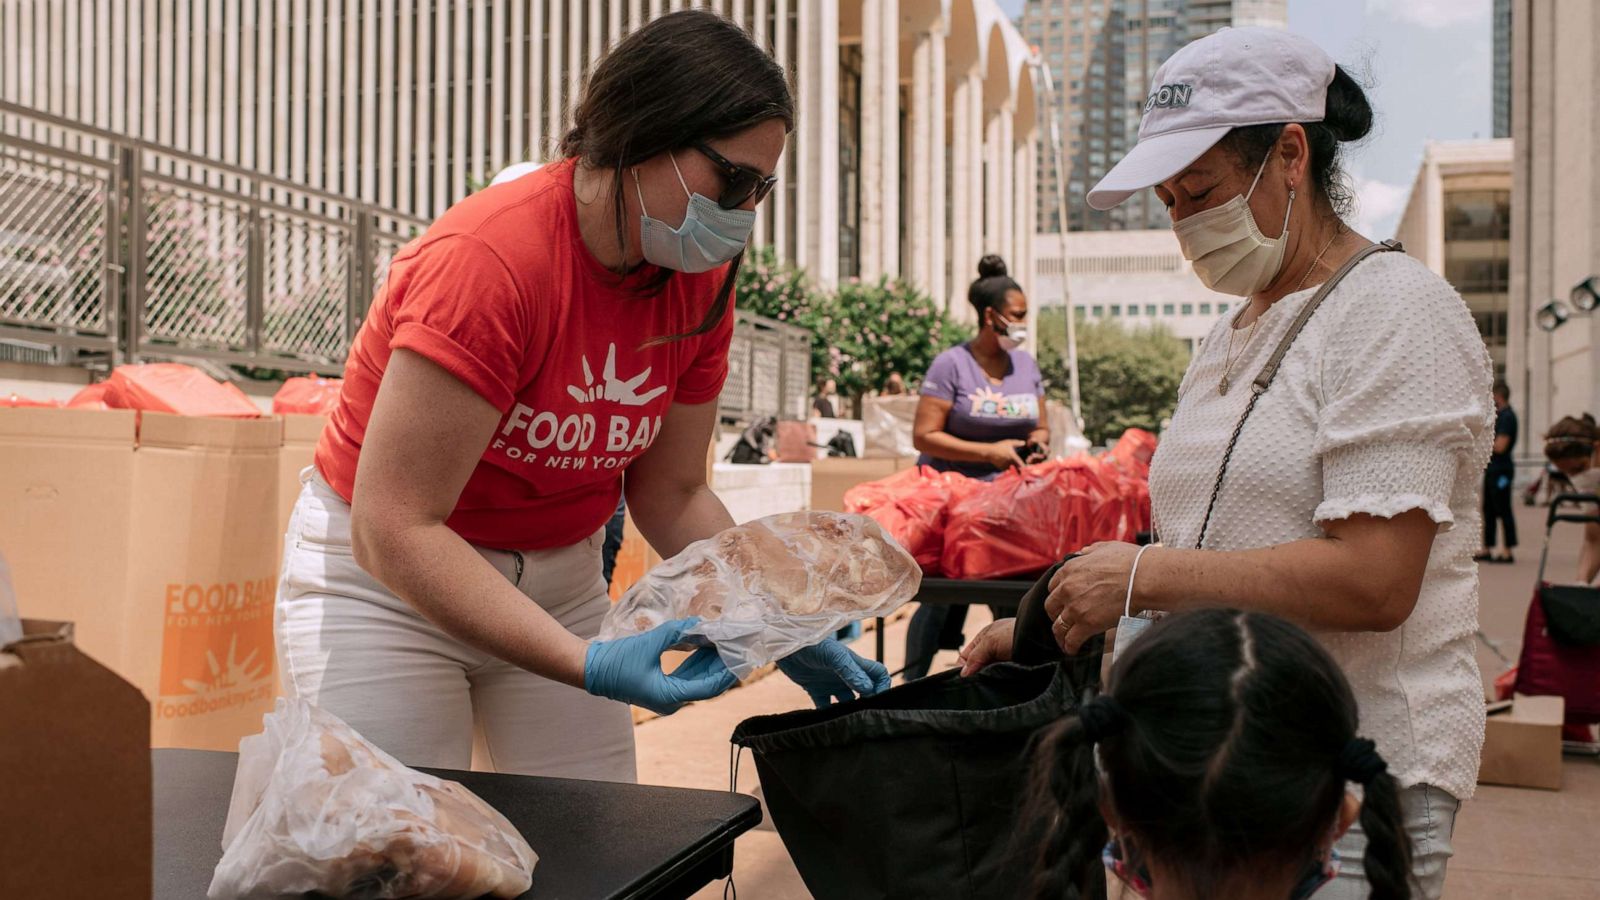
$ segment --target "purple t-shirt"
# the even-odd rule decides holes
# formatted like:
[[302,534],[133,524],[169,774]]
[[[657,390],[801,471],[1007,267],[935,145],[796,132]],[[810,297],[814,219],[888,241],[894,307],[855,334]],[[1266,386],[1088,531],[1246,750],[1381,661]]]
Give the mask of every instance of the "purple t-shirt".
[[[952,403],[943,431],[959,439],[986,443],[1006,439],[1026,440],[1039,423],[1039,397],[1042,392],[1042,377],[1035,359],[1024,350],[1009,351],[1010,368],[999,386],[993,384],[965,343],[940,354],[930,366],[920,389],[920,394]],[[918,464],[930,466],[939,471],[954,471],[976,478],[992,479],[1000,473],[987,463],[955,462],[936,458],[923,453]]]

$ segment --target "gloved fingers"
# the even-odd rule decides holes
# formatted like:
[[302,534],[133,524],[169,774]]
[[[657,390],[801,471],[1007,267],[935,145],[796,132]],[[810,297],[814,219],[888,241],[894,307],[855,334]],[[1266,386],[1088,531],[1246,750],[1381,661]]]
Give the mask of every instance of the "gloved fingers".
[[857,656],[861,666],[872,682],[871,689],[863,695],[870,695],[877,694],[889,689],[892,684],[891,674],[885,665],[874,660]]
[[685,631],[699,623],[700,619],[696,617],[688,617],[680,619],[667,621],[645,633],[652,638],[652,643],[659,647],[658,654],[681,642]]
[[737,683],[737,678],[718,657],[707,663],[705,672],[689,677],[680,678],[676,675],[664,676],[674,700],[688,702],[709,699],[723,693]]
[[673,714],[681,708],[682,703],[662,701],[641,701],[635,705],[641,706],[661,716],[668,716]]
[[851,688],[858,693],[864,695],[874,693],[874,679],[868,675],[863,666],[867,661],[862,659],[838,641],[830,639],[817,646],[829,668]]
[[830,705],[832,696],[834,696],[833,691],[826,687],[822,687],[809,685],[804,688],[817,709],[825,708]]
[[[668,677],[681,680],[692,680],[717,671],[713,664],[721,662],[720,657],[715,648],[708,646],[697,650],[675,670]],[[725,663],[721,668],[725,671]]]

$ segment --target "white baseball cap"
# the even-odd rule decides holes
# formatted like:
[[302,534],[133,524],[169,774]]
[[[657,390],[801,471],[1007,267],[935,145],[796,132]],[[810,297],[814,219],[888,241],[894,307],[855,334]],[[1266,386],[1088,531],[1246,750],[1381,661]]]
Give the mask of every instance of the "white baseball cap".
[[1234,128],[1261,124],[1318,122],[1324,120],[1327,91],[1335,73],[1335,62],[1311,40],[1283,29],[1257,27],[1225,28],[1183,47],[1158,68],[1144,107],[1137,144],[1088,192],[1087,201],[1093,209],[1109,210],[1137,192],[1163,182],[1181,172]]

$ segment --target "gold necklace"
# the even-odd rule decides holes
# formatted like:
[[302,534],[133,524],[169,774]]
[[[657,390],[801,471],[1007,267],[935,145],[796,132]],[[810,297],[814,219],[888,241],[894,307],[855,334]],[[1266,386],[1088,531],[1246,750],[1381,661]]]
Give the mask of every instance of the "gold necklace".
[[[1228,348],[1225,354],[1225,369],[1218,385],[1219,395],[1226,395],[1231,387],[1231,374],[1236,364],[1243,359],[1252,341],[1261,317],[1258,315],[1252,322],[1249,333],[1241,347],[1238,358],[1233,357],[1233,346],[1236,329],[1230,322]],[[1300,291],[1311,274],[1318,266],[1326,253],[1342,232],[1342,226],[1325,245],[1302,276],[1292,293]]]

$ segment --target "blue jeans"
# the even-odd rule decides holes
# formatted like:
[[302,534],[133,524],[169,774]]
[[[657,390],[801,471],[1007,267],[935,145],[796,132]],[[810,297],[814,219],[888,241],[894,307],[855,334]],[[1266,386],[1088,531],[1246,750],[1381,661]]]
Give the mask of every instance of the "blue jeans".
[[[1444,791],[1428,785],[1417,785],[1400,791],[1400,802],[1405,831],[1412,841],[1413,900],[1439,900],[1443,892],[1446,866],[1453,853],[1451,840],[1460,801]],[[1370,891],[1362,865],[1366,839],[1358,822],[1335,844],[1341,857],[1340,875],[1316,894],[1315,900],[1366,900]]]
[[611,584],[616,558],[622,544],[625,519],[625,500],[620,498],[618,504],[612,517],[604,527],[604,540],[602,548],[602,572],[607,588]]

